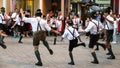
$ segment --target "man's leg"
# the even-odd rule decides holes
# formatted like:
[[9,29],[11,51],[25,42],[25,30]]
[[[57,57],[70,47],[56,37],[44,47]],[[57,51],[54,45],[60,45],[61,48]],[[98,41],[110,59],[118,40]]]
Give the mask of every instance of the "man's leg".
[[49,46],[48,42],[45,40],[43,40],[43,43],[44,45],[48,50],[51,55],[53,55],[53,51],[52,50]]
[[57,37],[54,38],[54,43],[53,43],[55,46],[56,42]]
[[91,54],[92,55],[94,59],[91,63],[95,64],[99,64],[95,51],[92,47],[90,50]]
[[74,42],[73,41],[69,41],[69,55],[71,60],[72,61],[67,64],[74,65],[76,65],[74,63],[73,56],[72,52],[74,47]]
[[18,26],[18,31],[19,29],[18,35],[19,39],[18,43],[22,43],[22,41],[21,41],[23,37],[22,35],[23,29],[23,27],[22,26]]
[[112,51],[112,48],[111,43],[110,43],[113,37],[113,30],[108,30],[107,33],[106,37],[107,35],[106,46],[108,50],[108,51],[107,55],[111,55],[111,56],[107,58],[110,59],[115,59],[115,57]]
[[96,49],[94,50],[99,50],[99,46],[97,45],[96,44]]
[[71,60],[71,62],[67,63],[71,65],[76,65],[74,63],[72,51],[69,51],[69,55]]
[[39,46],[34,46],[35,55],[38,61],[35,65],[42,66],[42,63],[39,51],[38,50]]
[[105,51],[106,49],[106,48],[105,44],[97,42],[96,44],[98,48],[98,46],[101,46]]
[[108,43],[108,46],[110,47],[107,47],[109,55],[112,55],[106,59],[115,59],[115,55],[113,53],[112,48],[110,43]]
[[0,43],[0,46],[4,49],[6,49],[8,47],[2,43]]
[[100,36],[96,35],[91,35],[90,37],[89,46],[91,54],[94,60],[90,62],[94,64],[99,64],[99,62],[96,55],[94,48],[94,45],[97,45],[98,37]]
[[19,39],[18,43],[22,43],[22,41],[21,41],[23,37],[22,34],[19,34]]
[[[52,44],[56,45],[57,35],[58,34],[54,33],[54,43]],[[55,28],[55,30],[56,30],[56,29]]]
[[112,48],[113,47],[109,44],[111,43],[106,43],[106,48],[107,46],[108,53],[105,54],[107,55],[111,55],[111,53],[110,53],[108,48]]
[[78,44],[74,47],[82,46],[86,47],[86,44],[83,42]]
[[1,36],[1,42],[4,43],[5,43],[4,40],[5,37],[3,36]]
[[78,39],[73,40],[75,41],[70,41],[74,43],[72,43],[74,46],[74,48],[79,46],[83,46],[86,47],[86,44],[84,42],[78,43]]

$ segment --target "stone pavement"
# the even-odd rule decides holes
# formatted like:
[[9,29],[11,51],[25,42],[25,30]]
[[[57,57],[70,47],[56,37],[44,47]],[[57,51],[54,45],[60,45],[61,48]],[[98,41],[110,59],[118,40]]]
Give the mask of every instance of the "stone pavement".
[[[117,44],[113,44],[113,52],[115,53],[116,59],[114,60],[109,60],[105,58],[109,57],[106,55],[107,51],[108,50],[104,51],[100,46],[100,50],[98,51],[96,51],[97,56],[99,60],[99,64],[94,64],[90,63],[93,59],[89,51],[88,45],[86,48],[81,46],[82,47],[78,47],[73,50],[73,54],[75,63],[76,64],[72,66],[67,64],[68,63],[70,59],[68,53],[68,40],[66,39],[64,39],[61,43],[60,38],[61,40],[60,35],[57,39],[57,44],[55,45],[53,45],[53,37],[47,37],[48,43],[49,43],[51,48],[53,49],[54,53],[53,55],[50,55],[46,48],[45,48],[41,42],[39,49],[41,56],[41,60],[42,58],[43,66],[41,67],[33,65],[37,62],[37,61],[35,56],[32,44],[32,38],[23,38],[23,44],[17,44],[18,38],[6,37],[5,40],[5,44],[7,45],[7,49],[5,49],[5,50],[0,47],[0,68],[119,68],[120,66],[120,39],[119,39]],[[81,38],[87,45],[89,39],[86,39],[85,36],[81,36]],[[101,39],[100,42],[102,42]],[[118,38],[120,37],[119,35]]]

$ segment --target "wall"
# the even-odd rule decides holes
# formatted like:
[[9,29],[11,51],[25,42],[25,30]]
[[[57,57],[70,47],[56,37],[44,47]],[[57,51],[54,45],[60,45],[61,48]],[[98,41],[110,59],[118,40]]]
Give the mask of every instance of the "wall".
[[3,0],[0,0],[0,9],[3,5]]
[[43,8],[42,6],[43,11],[43,15],[46,15],[51,8],[51,0],[44,0],[43,3]]
[[[11,10],[11,1],[13,0],[7,0],[6,3],[6,8],[5,6],[6,13],[9,13]],[[0,8],[3,7],[3,0],[0,0]]]
[[6,5],[6,13],[12,12],[11,11],[11,4],[10,4],[12,0],[7,0]]
[[41,1],[35,0],[34,1],[34,11],[33,16],[35,13],[35,12],[39,7],[39,2]]
[[[46,15],[49,9],[50,11],[51,7],[51,0],[41,0],[43,1],[39,0],[34,0],[34,14],[37,9],[41,9],[43,15]],[[42,3],[41,4],[41,2],[42,2]],[[42,6],[41,7],[41,5],[42,5]]]

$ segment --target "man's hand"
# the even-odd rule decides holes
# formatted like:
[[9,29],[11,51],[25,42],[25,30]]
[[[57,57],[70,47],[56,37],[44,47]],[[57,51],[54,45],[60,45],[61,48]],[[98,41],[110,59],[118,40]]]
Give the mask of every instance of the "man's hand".
[[60,32],[56,31],[54,32],[57,34],[62,34]]
[[85,30],[81,30],[81,32],[85,32]]
[[23,9],[21,7],[20,12],[21,13],[23,13]]
[[60,41],[63,41],[64,37],[63,39],[62,37]]

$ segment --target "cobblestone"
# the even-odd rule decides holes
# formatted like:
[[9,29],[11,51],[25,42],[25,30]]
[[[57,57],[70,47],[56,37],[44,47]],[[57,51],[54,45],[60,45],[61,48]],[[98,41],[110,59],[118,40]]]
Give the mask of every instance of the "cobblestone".
[[[89,51],[88,45],[86,48],[81,46],[81,47],[74,48],[73,53],[75,64],[74,66],[69,65],[67,64],[70,60],[68,53],[68,40],[66,39],[64,39],[61,43],[60,38],[61,40],[60,35],[57,39],[57,44],[55,45],[53,45],[53,37],[47,37],[48,43],[49,43],[51,48],[53,49],[54,53],[53,55],[50,55],[46,48],[44,47],[42,43],[39,46],[39,50],[41,55],[42,63],[43,61],[43,65],[42,67],[34,66],[35,62],[37,62],[36,57],[35,57],[33,48],[32,43],[32,39],[31,37],[27,38],[23,38],[23,44],[17,44],[18,38],[6,37],[5,40],[5,44],[7,45],[7,49],[5,49],[5,50],[0,47],[0,68],[119,68],[120,64],[120,41],[119,37],[120,37],[118,34],[118,43],[112,45],[113,49],[114,54],[115,52],[116,59],[114,60],[109,60],[105,58],[109,57],[106,55],[107,51],[108,50],[104,51],[100,46],[100,50],[98,51],[96,51],[96,53],[100,63],[98,64],[94,64],[90,63],[93,59]],[[85,36],[81,36],[81,38],[87,45],[89,40],[90,39],[86,39]],[[100,42],[104,42],[102,41],[100,40]]]

